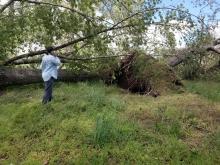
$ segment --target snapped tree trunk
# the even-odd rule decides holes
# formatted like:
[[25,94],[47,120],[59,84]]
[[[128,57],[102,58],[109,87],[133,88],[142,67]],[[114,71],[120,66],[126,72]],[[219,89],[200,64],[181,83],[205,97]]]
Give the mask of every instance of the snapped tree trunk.
[[182,63],[183,62],[193,54],[196,54],[194,55],[207,51],[211,51],[217,53],[215,54],[220,54],[220,38],[216,40],[215,40],[213,45],[209,46],[201,47],[196,50],[190,49],[183,49],[177,52],[176,55],[173,56],[169,58],[167,62],[169,66],[174,67]]
[[167,62],[169,66],[174,67],[178,65],[184,61],[187,57],[183,55],[181,56],[174,56],[170,58],[169,58]]
[[[12,85],[22,85],[27,84],[38,83],[43,82],[41,75],[41,71],[36,69],[28,69],[14,68],[0,67],[0,87],[2,87]],[[84,73],[76,74],[70,71],[64,70],[60,70],[59,72],[58,81],[67,81],[74,82],[92,80],[97,80],[103,78],[97,74],[88,73]]]
[[180,64],[185,61],[185,60],[191,56],[193,55],[191,54],[196,54],[195,51],[196,50],[186,49],[180,49],[180,50],[176,52],[176,54],[169,58],[168,57],[167,63],[170,67],[174,67]]

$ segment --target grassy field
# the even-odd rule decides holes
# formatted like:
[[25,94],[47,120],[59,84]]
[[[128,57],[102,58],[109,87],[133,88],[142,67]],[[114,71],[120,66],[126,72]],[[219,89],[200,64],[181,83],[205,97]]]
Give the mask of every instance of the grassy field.
[[74,164],[153,164],[193,164],[197,165],[220,164],[220,84],[212,82],[198,82],[185,82],[186,86],[186,91],[180,94],[176,93],[169,94],[155,98],[131,94],[114,86],[105,86],[102,82],[69,84],[61,83],[57,83],[54,92],[54,101],[46,106],[41,105],[41,99],[43,90],[41,85],[33,85],[9,88],[0,97],[0,164],[23,164],[30,165],[55,164],[59,165]]

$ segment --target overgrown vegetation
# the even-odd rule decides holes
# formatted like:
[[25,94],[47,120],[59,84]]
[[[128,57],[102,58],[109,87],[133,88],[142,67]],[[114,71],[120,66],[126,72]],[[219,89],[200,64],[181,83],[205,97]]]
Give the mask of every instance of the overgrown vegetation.
[[114,86],[106,86],[100,82],[95,82],[91,83],[86,83],[68,84],[60,83],[56,84],[53,103],[43,106],[41,104],[41,98],[43,90],[41,85],[31,85],[18,88],[11,87],[4,91],[0,99],[0,164],[81,164],[220,164],[220,145],[219,141],[220,137],[219,130],[220,105],[218,102],[220,97],[217,93],[212,97],[207,97],[206,93],[212,93],[219,89],[218,84],[213,82],[210,89],[210,83],[200,82],[186,82],[187,92],[180,94],[170,93],[169,95],[163,96],[156,99],[151,97],[130,94]]
[[135,93],[153,95],[151,96],[157,97],[158,95],[166,93],[168,91],[175,90],[181,90],[181,83],[179,79],[176,75],[174,71],[165,63],[160,61],[152,56],[148,55],[142,51],[134,50],[136,51],[133,51],[129,52],[129,56],[126,57],[121,60],[120,65],[119,73],[117,77],[118,82],[119,86],[130,91]]
[[218,82],[207,81],[203,81],[199,80],[201,81],[187,82],[187,90],[193,93],[198,94],[206,98],[211,101],[220,101],[220,90]]
[[220,65],[218,64],[216,65],[215,65],[208,69],[201,77],[202,80],[206,80],[210,81],[211,79],[211,81],[220,82]]
[[[210,165],[220,164],[220,88],[217,82],[209,81],[185,81],[185,93],[176,86],[182,84],[177,77],[177,72],[182,79],[194,79],[219,80],[219,57],[206,51],[218,53],[220,40],[208,48],[206,48],[214,38],[210,34],[210,25],[208,21],[211,17],[213,30],[215,28],[214,19],[218,20],[219,4],[217,0],[208,1],[202,0],[196,0],[193,5],[201,8],[199,15],[190,14],[183,4],[169,5],[166,1],[158,0],[119,0],[87,0],[81,1],[47,0],[35,1],[25,0],[19,1],[11,0],[0,7],[0,81],[15,83],[20,79],[32,79],[18,72],[7,72],[2,66],[10,66],[16,69],[21,68],[38,69],[42,56],[46,51],[46,46],[51,46],[62,62],[61,68],[76,73],[97,73],[102,79],[111,78],[107,84],[118,81],[119,86],[127,90],[112,86],[107,86],[101,82],[88,82],[72,84],[66,83],[56,83],[54,98],[52,102],[46,105],[41,105],[41,98],[43,94],[43,86],[39,84],[7,88],[0,92],[0,164],[21,164],[25,165],[34,164],[56,164],[60,165],[73,164],[198,164]],[[184,42],[187,46],[181,50],[176,50],[179,33],[185,34],[178,42]],[[126,56],[123,60],[120,56],[134,49],[141,53],[137,56]],[[144,95],[131,94],[127,91],[138,92]],[[207,15],[206,12],[208,5],[212,10]],[[172,67],[178,66],[176,73],[168,65]],[[168,58],[172,59],[167,64],[163,62]],[[157,98],[149,97],[145,95],[160,96]],[[40,75],[35,75],[39,81],[41,81]]]

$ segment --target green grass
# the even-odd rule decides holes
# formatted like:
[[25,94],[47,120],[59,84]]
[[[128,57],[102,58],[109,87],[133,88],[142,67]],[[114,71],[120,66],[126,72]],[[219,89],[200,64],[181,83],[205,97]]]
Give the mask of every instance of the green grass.
[[186,84],[187,90],[193,93],[198,94],[212,101],[220,101],[220,84],[218,82],[206,81],[192,81],[190,82],[186,82]]
[[212,88],[208,88],[210,83],[202,82],[187,82],[186,87],[188,91],[181,94],[176,94],[172,93],[156,98],[131,94],[114,86],[106,86],[100,82],[94,82],[92,83],[79,83],[73,84],[61,83],[57,83],[54,92],[54,100],[49,104],[44,106],[40,103],[43,92],[43,85],[31,85],[20,87],[13,87],[6,89],[0,99],[0,164],[43,164],[43,163],[64,165],[67,164],[176,164],[220,164],[220,131],[219,127],[220,109],[220,105],[218,102],[218,94],[212,97],[208,97],[203,93],[206,87],[210,93],[220,89],[214,82]]

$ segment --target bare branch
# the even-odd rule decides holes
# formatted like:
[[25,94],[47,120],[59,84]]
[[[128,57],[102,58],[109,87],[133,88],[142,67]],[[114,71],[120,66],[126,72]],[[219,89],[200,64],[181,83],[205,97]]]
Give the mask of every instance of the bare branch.
[[[75,40],[68,42],[64,44],[62,44],[58,46],[53,47],[53,51],[59,50],[69,46],[80,42],[93,37],[102,33],[104,33],[110,31],[124,28],[133,26],[132,24],[128,25],[120,26],[118,27],[116,26],[124,21],[120,21],[120,22],[109,28],[105,29],[93,34],[88,35],[84,37],[79,38]],[[45,48],[44,50],[37,51],[24,54],[17,56],[14,57],[6,61],[5,61],[3,65],[8,65],[13,62],[17,60],[29,57],[32,57],[38,55],[43,54],[47,52]],[[124,20],[126,20],[125,18]]]
[[220,45],[215,45],[217,46],[211,46],[206,48],[207,51],[212,51],[218,54],[220,54]]
[[64,59],[72,61],[80,61],[95,60],[99,59],[112,58],[121,57],[126,56],[130,56],[128,55],[113,55],[111,56],[98,56],[94,57],[82,58],[75,58],[63,57],[62,55],[61,60],[63,58]]
[[[37,64],[41,63],[41,59],[40,58],[38,59],[27,59],[15,61],[9,65],[16,65],[31,64]],[[69,61],[62,59],[61,60],[62,63],[66,63],[69,62]]]
[[5,5],[4,4],[0,10],[0,13],[4,12],[5,9],[9,7],[12,3],[16,1],[17,0],[9,0]]
[[[86,61],[95,60],[102,59],[111,58],[115,58],[120,57],[127,56],[129,55],[114,55],[110,56],[99,56],[95,57],[81,58],[71,58],[63,56],[59,56],[62,63],[70,63],[72,61]],[[15,65],[30,64],[38,64],[42,61],[41,60],[40,58],[36,59],[27,59],[15,61],[12,63],[11,64],[11,65]]]

